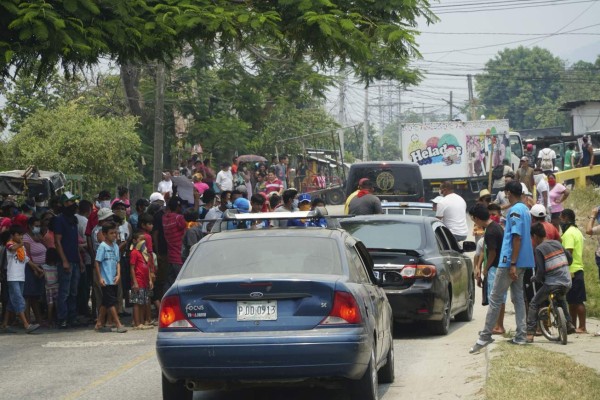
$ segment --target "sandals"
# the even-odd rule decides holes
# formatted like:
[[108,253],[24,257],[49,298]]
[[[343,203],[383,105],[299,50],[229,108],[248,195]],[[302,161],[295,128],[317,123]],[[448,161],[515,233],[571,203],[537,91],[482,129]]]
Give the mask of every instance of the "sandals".
[[123,326],[120,327],[114,328],[111,329],[111,332],[116,333],[126,333],[128,329]]

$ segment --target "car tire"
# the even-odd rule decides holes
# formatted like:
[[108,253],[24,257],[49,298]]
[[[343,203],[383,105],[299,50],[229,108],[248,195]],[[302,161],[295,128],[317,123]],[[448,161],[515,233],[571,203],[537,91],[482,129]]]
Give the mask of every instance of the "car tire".
[[358,381],[354,381],[351,390],[352,390],[350,395],[352,400],[378,400],[378,378],[375,355],[375,351],[374,347],[371,351],[371,357],[365,373]]
[[442,318],[437,321],[429,321],[430,330],[433,334],[438,335],[447,335],[449,331],[450,322],[451,318],[451,301],[450,292],[447,288],[444,298],[444,304],[442,312]]
[[326,196],[328,204],[333,205],[339,205],[344,204],[345,198],[344,194],[340,189],[336,189],[328,192]]
[[466,310],[455,315],[455,320],[462,322],[468,322],[472,320],[473,316],[475,297],[475,287],[473,279],[469,279],[468,289],[469,291],[468,293],[467,306]]
[[183,381],[171,382],[162,373],[162,390],[163,400],[193,400],[193,391],[188,390],[185,385]]
[[379,381],[380,383],[389,384],[393,383],[395,378],[394,371],[394,349],[393,336],[390,340],[390,347],[386,356],[386,364],[379,370],[378,375]]

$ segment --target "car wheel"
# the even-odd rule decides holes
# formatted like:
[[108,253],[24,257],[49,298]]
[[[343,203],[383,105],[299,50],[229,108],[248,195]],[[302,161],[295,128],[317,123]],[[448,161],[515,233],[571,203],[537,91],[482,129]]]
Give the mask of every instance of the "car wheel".
[[329,204],[333,205],[337,205],[344,204],[344,194],[341,190],[337,189],[329,191],[326,197]]
[[172,383],[166,378],[164,374],[162,374],[162,388],[163,400],[193,400],[193,391],[188,390],[185,385],[183,381],[179,381]]
[[437,321],[430,321],[430,329],[433,334],[438,335],[447,335],[449,331],[450,322],[451,316],[451,302],[450,293],[448,289],[446,290],[441,320]]
[[469,279],[468,290],[467,306],[466,310],[460,313],[456,314],[455,319],[457,321],[464,322],[468,322],[472,320],[473,316],[475,291],[475,287],[473,279]]
[[393,383],[395,378],[394,373],[394,349],[393,336],[390,340],[390,347],[387,354],[386,359],[386,364],[379,370],[378,374],[379,382],[387,384]]
[[372,349],[370,361],[362,378],[354,382],[352,389],[351,396],[352,400],[378,400],[378,376],[375,355],[375,349]]

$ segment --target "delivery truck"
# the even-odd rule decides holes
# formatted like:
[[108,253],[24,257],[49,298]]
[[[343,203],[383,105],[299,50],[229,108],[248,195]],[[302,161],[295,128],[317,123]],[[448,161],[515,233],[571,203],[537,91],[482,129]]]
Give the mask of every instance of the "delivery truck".
[[479,191],[491,185],[493,168],[503,165],[505,159],[514,171],[518,167],[520,158],[523,154],[523,146],[518,132],[510,132],[508,120],[463,121],[404,124],[402,128],[402,153],[403,161],[417,163],[420,167],[423,180],[426,200],[429,200],[437,196],[441,182],[450,181],[455,184],[456,192],[471,204],[478,198]]

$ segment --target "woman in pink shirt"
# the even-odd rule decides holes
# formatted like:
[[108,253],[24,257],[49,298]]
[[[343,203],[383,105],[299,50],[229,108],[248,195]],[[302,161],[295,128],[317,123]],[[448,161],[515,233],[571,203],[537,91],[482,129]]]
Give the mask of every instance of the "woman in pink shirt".
[[549,194],[549,199],[551,215],[551,222],[558,230],[560,223],[559,217],[564,208],[563,203],[569,197],[570,192],[563,184],[557,183],[556,178],[554,174],[548,174]]
[[42,322],[40,304],[41,296],[45,294],[44,277],[44,272],[41,266],[46,263],[46,246],[42,243],[41,228],[41,221],[36,217],[31,217],[28,221],[27,232],[23,237],[24,247],[27,255],[33,264],[29,264],[25,269],[25,281],[23,295],[26,301],[25,314],[29,322],[31,320],[29,311],[32,310],[34,314],[36,323],[40,324]]

